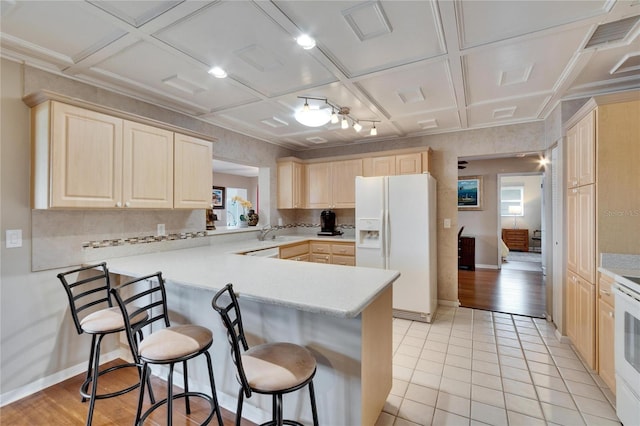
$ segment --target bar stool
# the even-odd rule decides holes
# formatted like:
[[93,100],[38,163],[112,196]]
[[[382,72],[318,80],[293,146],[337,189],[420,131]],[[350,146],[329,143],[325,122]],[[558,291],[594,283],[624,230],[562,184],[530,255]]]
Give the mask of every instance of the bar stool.
[[[171,326],[169,321],[165,287],[161,271],[126,282],[111,290],[124,317],[128,341],[133,350],[135,360],[141,367],[140,392],[134,425],[142,425],[147,417],[160,406],[167,404],[167,425],[172,425],[173,399],[185,398],[187,415],[191,413],[189,397],[198,397],[210,402],[211,411],[202,424],[208,424],[215,413],[220,426],[224,425],[218,404],[211,360],[208,350],[213,342],[212,332],[207,328],[190,324]],[[155,403],[142,414],[145,389],[150,373],[150,365],[168,365],[169,371],[167,382],[168,397]],[[200,392],[189,391],[187,361],[204,354],[206,359],[212,396]],[[173,395],[173,372],[176,363],[183,363],[184,392]],[[157,322],[162,323],[165,327],[153,332],[139,342],[135,339],[136,334],[145,327]],[[149,318],[136,324],[133,320],[136,316],[146,312]]]
[[[83,402],[89,399],[89,408],[86,425],[91,425],[96,400],[118,396],[138,388],[139,382],[127,388],[104,394],[97,394],[98,377],[102,375],[118,369],[130,367],[139,367],[134,363],[126,363],[113,366],[102,371],[99,371],[100,344],[104,336],[125,331],[125,323],[119,307],[114,307],[109,293],[111,286],[108,269],[105,262],[99,264],[82,267],[66,272],[57,275],[65,290],[69,301],[71,315],[78,335],[85,333],[92,336],[91,350],[85,380],[79,389]],[[144,312],[133,319],[136,324],[146,318]],[[70,275],[78,274],[78,279],[74,281],[69,281]],[[91,275],[83,279],[79,276],[87,274]],[[91,392],[87,391],[91,383]]]
[[[244,397],[250,398],[253,393],[272,395],[272,420],[261,425],[294,425],[303,426],[297,421],[283,419],[282,395],[301,389],[308,384],[314,426],[318,426],[318,420],[313,381],[316,370],[316,360],[307,348],[291,343],[266,343],[249,348],[245,337],[239,305],[231,283],[227,285],[214,296],[211,303],[214,310],[219,313],[226,328],[231,348],[231,356],[237,370],[237,379],[241,387],[238,394],[238,403],[236,417],[236,426],[240,425]],[[227,304],[223,304],[220,300],[223,296],[231,301]],[[241,343],[244,353],[239,349]]]

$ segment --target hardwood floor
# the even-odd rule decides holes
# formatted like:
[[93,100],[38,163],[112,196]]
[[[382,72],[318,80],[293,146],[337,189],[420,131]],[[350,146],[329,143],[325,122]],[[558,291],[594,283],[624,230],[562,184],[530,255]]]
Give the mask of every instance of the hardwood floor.
[[546,310],[544,277],[541,271],[518,270],[512,269],[493,270],[487,269],[478,269],[474,271],[458,270],[458,295],[461,306],[520,315],[544,318]]
[[[80,399],[79,387],[84,380],[84,373],[0,408],[0,424],[16,426],[76,426],[85,424],[89,401],[82,403]],[[112,398],[96,400],[92,426],[121,425],[133,424],[139,393],[137,389],[124,395]],[[173,424],[177,426],[200,424],[208,413],[209,403],[199,398],[190,398],[192,414],[186,416],[183,398],[174,402]],[[101,376],[99,382],[99,394],[123,388],[130,384],[137,382],[138,376],[134,368],[126,368]],[[149,417],[145,425],[166,425],[166,409],[161,407]],[[167,389],[166,382],[154,377],[151,382],[156,400],[164,399]],[[235,425],[235,414],[223,409],[222,413],[225,426]],[[242,420],[242,426],[255,426],[250,421]],[[101,369],[124,361],[118,360],[104,365]],[[145,396],[145,409],[151,405]],[[215,418],[210,424],[216,424]]]

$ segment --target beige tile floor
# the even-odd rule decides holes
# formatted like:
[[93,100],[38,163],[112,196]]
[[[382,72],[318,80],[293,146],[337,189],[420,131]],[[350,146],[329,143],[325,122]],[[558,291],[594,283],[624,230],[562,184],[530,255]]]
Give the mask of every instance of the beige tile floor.
[[555,336],[553,325],[542,319],[463,308],[439,307],[435,321],[429,324],[394,318],[393,386],[382,413],[375,426],[460,425],[620,425],[615,414],[615,397],[597,375],[584,366],[569,344],[559,342]]

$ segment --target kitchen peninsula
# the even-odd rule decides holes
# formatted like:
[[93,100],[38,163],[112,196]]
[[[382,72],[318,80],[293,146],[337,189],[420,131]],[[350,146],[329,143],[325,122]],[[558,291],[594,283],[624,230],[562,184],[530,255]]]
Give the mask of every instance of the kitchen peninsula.
[[[228,409],[234,410],[238,388],[224,328],[209,303],[216,291],[231,281],[239,297],[246,331],[251,344],[274,341],[288,341],[306,346],[317,358],[318,368],[315,380],[316,396],[321,424],[342,425],[371,425],[375,423],[390,390],[392,378],[392,284],[400,274],[395,271],[323,264],[238,255],[245,252],[290,243],[293,239],[259,242],[254,239],[217,243],[214,237],[208,246],[154,253],[106,260],[111,272],[123,280],[161,270],[167,283],[167,295],[173,323],[189,322],[213,329],[214,343],[212,351],[219,401]],[[285,417],[309,423],[311,418],[307,390],[302,390],[284,398]],[[258,423],[268,421],[271,404],[270,398],[255,396],[245,402],[244,416]],[[200,387],[200,377],[206,377],[204,366],[197,366],[188,373],[194,388]],[[206,385],[203,381],[202,390],[208,390]],[[310,238],[300,237],[300,242]]]

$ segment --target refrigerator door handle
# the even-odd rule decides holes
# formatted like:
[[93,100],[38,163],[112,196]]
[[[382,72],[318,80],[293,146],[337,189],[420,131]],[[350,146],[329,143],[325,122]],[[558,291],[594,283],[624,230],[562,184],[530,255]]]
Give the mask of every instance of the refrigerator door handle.
[[385,269],[389,269],[389,259],[390,251],[389,253],[390,241],[390,229],[389,214],[389,210],[385,209],[382,214],[383,214],[383,227],[384,231],[383,244],[384,266]]

